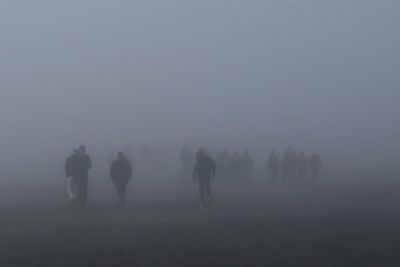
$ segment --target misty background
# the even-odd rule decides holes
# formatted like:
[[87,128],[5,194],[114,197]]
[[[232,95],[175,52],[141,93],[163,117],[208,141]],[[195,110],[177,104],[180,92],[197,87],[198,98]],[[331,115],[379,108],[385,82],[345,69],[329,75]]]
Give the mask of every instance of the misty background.
[[200,1],[99,1],[21,1],[5,0],[0,2],[0,118],[1,124],[0,147],[0,167],[2,171],[2,182],[59,183],[63,180],[64,159],[80,144],[85,144],[92,158],[95,172],[108,178],[105,172],[108,152],[128,148],[138,149],[143,143],[163,147],[170,153],[170,162],[178,164],[178,154],[184,142],[215,149],[240,150],[248,147],[260,167],[264,164],[270,149],[275,148],[281,153],[289,145],[309,153],[319,152],[324,162],[325,172],[330,172],[333,179],[340,179],[350,172],[378,178],[382,175],[398,177],[400,90],[400,36],[398,32],[400,3],[396,1],[348,0],[324,1],[311,0],[231,1],[210,0]]

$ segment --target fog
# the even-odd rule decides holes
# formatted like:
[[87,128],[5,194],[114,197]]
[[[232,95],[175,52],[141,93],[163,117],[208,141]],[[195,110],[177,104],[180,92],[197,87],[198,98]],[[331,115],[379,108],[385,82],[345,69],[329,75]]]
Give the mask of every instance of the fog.
[[[0,228],[5,229],[0,242],[0,266],[87,266],[105,264],[112,266],[318,266],[394,266],[400,216],[398,210],[399,170],[400,58],[400,2],[393,0],[274,0],[256,1],[188,0],[116,1],[94,0],[46,1],[2,0],[0,4],[0,170]],[[220,173],[212,184],[214,202],[203,209],[198,207],[197,185],[189,174],[181,175],[180,152],[186,142],[195,150],[203,148],[213,156],[224,150],[241,153],[247,148],[254,160],[254,175],[245,183],[223,180]],[[281,158],[289,145],[307,154],[318,153],[323,163],[321,178],[316,184],[291,185],[271,184],[266,170],[269,153],[274,148]],[[81,144],[86,145],[93,164],[89,177],[89,200],[87,209],[72,209],[69,205],[64,168],[65,159]],[[108,173],[117,151],[129,151],[133,157],[133,178],[128,186],[126,209],[116,208],[117,196]]]
[[178,151],[184,142],[211,147],[241,149],[247,146],[253,153],[266,154],[271,148],[284,149],[289,145],[308,151],[319,151],[327,159],[342,166],[351,161],[367,166],[374,164],[395,164],[394,156],[398,154],[397,138],[400,134],[397,118],[400,96],[398,71],[400,62],[398,26],[400,19],[397,12],[400,5],[397,1],[318,1],[304,0],[282,1],[174,1],[2,1],[0,5],[1,59],[0,65],[1,95],[0,114],[2,123],[1,148],[1,165],[8,175],[16,175],[35,166],[51,169],[75,147],[83,142],[96,157],[104,158],[111,149],[121,149],[133,145],[154,144]]

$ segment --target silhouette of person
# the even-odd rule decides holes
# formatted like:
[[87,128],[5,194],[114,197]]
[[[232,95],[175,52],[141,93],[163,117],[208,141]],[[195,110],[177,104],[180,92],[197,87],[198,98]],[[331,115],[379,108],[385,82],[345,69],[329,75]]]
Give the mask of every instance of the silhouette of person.
[[279,158],[276,153],[275,150],[272,150],[268,159],[267,167],[271,181],[274,183],[276,182],[278,177],[280,166]]
[[120,205],[125,205],[125,194],[127,185],[132,176],[132,166],[131,164],[123,152],[119,152],[118,155],[117,159],[114,160],[110,168],[110,176],[115,185],[118,194],[119,200]]
[[309,157],[309,162],[310,170],[312,178],[312,182],[316,182],[319,176],[320,171],[322,168],[322,162],[318,154],[316,152]]
[[199,150],[197,153],[196,162],[193,169],[193,179],[197,179],[198,181],[200,200],[200,205],[202,206],[206,204],[206,196],[208,201],[212,200],[211,199],[211,189],[210,182],[212,178],[215,178],[216,171],[216,167],[211,157],[210,157],[203,152],[203,150]]
[[78,163],[79,167],[78,168],[78,173],[77,178],[78,176],[79,190],[79,198],[82,205],[85,205],[87,201],[88,189],[88,183],[89,171],[92,167],[92,165],[91,160],[89,156],[86,152],[86,148],[83,144],[79,147],[78,154],[78,159],[79,157]]
[[68,194],[71,200],[71,203],[73,206],[77,204],[79,200],[79,192],[78,194],[79,188],[78,178],[79,172],[79,153],[78,149],[75,149],[71,155],[67,157],[66,162],[65,160],[64,168],[65,174],[68,180],[68,187],[67,185]]

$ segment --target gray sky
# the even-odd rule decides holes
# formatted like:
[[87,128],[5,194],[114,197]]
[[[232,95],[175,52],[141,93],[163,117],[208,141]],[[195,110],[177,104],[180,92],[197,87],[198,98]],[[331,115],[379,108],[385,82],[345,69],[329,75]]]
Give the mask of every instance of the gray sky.
[[18,158],[23,149],[42,154],[64,153],[77,144],[84,143],[92,147],[121,147],[128,144],[151,143],[181,144],[185,141],[201,144],[269,149],[274,146],[281,148],[289,144],[308,149],[319,149],[325,153],[369,153],[373,154],[398,153],[400,85],[399,71],[400,67],[399,0],[337,0],[333,1],[301,0],[247,1],[191,0],[117,1],[28,1],[2,0],[0,4],[0,91],[1,145],[8,154]]

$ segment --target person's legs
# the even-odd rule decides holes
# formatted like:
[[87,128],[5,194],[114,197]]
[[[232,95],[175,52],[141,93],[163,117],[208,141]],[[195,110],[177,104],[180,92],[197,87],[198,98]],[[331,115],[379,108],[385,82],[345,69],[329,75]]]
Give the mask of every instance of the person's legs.
[[78,201],[81,205],[85,205],[86,204],[87,196],[87,192],[88,178],[83,176],[79,177],[78,176],[76,180],[77,186],[77,196]]
[[118,200],[120,197],[120,185],[118,180],[113,180],[114,185],[118,196]]
[[121,205],[123,197],[121,181],[117,180],[118,181],[114,181],[115,186],[118,196],[119,202]]
[[74,197],[76,196],[74,196],[73,187],[73,179],[75,178],[71,177],[68,177],[67,184],[67,191],[70,198],[72,202],[74,201]]
[[120,179],[122,180],[115,181],[115,184],[117,191],[119,199],[121,205],[125,205],[125,194],[128,181],[129,180],[124,179]]
[[77,184],[78,180],[76,177],[68,177],[68,193],[71,200],[72,207],[73,205],[74,207],[77,203],[79,199],[78,200],[79,194],[79,185]]
[[74,188],[76,199],[76,204],[82,204],[83,193],[82,192],[83,188],[82,183],[83,178],[79,176],[78,176],[76,177],[75,178],[74,184]]

